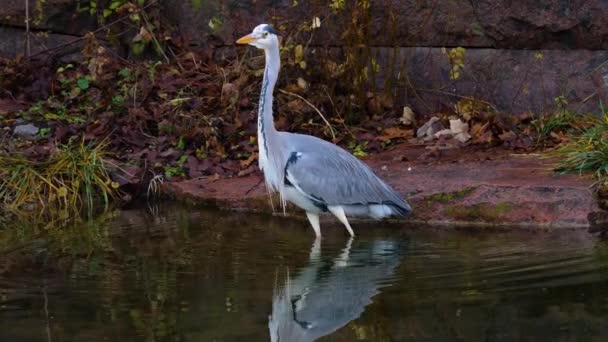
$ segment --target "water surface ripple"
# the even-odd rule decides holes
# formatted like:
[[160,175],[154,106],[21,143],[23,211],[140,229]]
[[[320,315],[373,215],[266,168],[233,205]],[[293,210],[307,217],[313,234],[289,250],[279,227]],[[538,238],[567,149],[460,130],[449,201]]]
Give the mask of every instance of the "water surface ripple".
[[[383,223],[357,223],[358,237],[350,240],[338,224],[326,224],[324,239],[315,240],[305,220],[291,218],[174,207],[128,210],[89,224],[42,232],[22,221],[18,228],[6,227],[0,231],[0,255],[7,266],[0,268],[0,341],[230,341],[605,341],[608,331],[608,243],[586,232],[571,230],[548,232],[520,231],[470,231],[409,227]],[[22,244],[26,247],[16,252],[9,247]]]

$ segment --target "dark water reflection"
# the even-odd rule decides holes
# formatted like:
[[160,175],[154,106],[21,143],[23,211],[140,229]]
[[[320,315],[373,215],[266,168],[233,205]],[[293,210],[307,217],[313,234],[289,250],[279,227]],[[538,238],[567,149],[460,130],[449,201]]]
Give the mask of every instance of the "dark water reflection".
[[24,226],[0,229],[0,254],[8,264],[5,252],[18,247],[34,260],[15,269],[0,265],[0,269],[0,341],[266,341],[276,338],[281,341],[355,341],[605,341],[608,331],[608,244],[584,232],[468,232],[440,229],[402,229],[384,224],[357,224],[359,236],[350,242],[339,225],[328,228],[322,241],[315,243],[308,225],[304,220],[169,207],[152,216],[147,210],[129,210],[95,224],[41,232]]
[[328,335],[360,317],[366,306],[372,303],[371,298],[379,293],[380,287],[389,285],[396,281],[394,273],[406,251],[406,240],[382,238],[378,238],[353,245],[353,239],[349,238],[339,256],[327,261],[321,254],[321,239],[316,239],[310,253],[309,264],[297,272],[297,276],[292,277],[288,274],[283,285],[275,285],[275,293],[273,300],[272,313],[269,320],[269,329],[271,341],[312,341]]

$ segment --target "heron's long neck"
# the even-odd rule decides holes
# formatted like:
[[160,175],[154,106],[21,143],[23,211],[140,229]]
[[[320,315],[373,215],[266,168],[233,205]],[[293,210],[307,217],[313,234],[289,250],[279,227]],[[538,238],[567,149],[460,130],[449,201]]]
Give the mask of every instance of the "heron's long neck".
[[265,50],[265,55],[266,63],[260,97],[258,120],[258,134],[260,137],[260,142],[263,142],[263,146],[259,146],[265,150],[262,152],[268,155],[269,139],[272,139],[276,134],[276,130],[274,126],[273,115],[273,92],[277,79],[280,67],[280,59],[278,47]]

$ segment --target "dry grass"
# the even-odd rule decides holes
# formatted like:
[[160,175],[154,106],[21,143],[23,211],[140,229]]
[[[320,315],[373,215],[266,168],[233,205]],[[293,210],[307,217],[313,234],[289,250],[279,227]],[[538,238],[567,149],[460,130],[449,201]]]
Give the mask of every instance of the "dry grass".
[[0,203],[9,210],[38,209],[45,211],[58,211],[79,212],[85,208],[91,213],[93,208],[102,204],[106,207],[110,204],[111,199],[117,195],[118,184],[112,181],[108,173],[106,164],[104,161],[106,142],[97,145],[80,143],[60,147],[45,161],[33,161],[19,155],[10,156],[6,155],[0,155]]

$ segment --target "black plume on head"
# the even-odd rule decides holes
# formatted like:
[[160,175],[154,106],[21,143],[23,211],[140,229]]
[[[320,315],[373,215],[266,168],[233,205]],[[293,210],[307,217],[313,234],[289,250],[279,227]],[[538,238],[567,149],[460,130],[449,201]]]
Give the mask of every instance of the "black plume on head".
[[265,30],[270,33],[277,35],[278,35],[277,31],[275,30],[273,26],[269,25],[266,25]]

